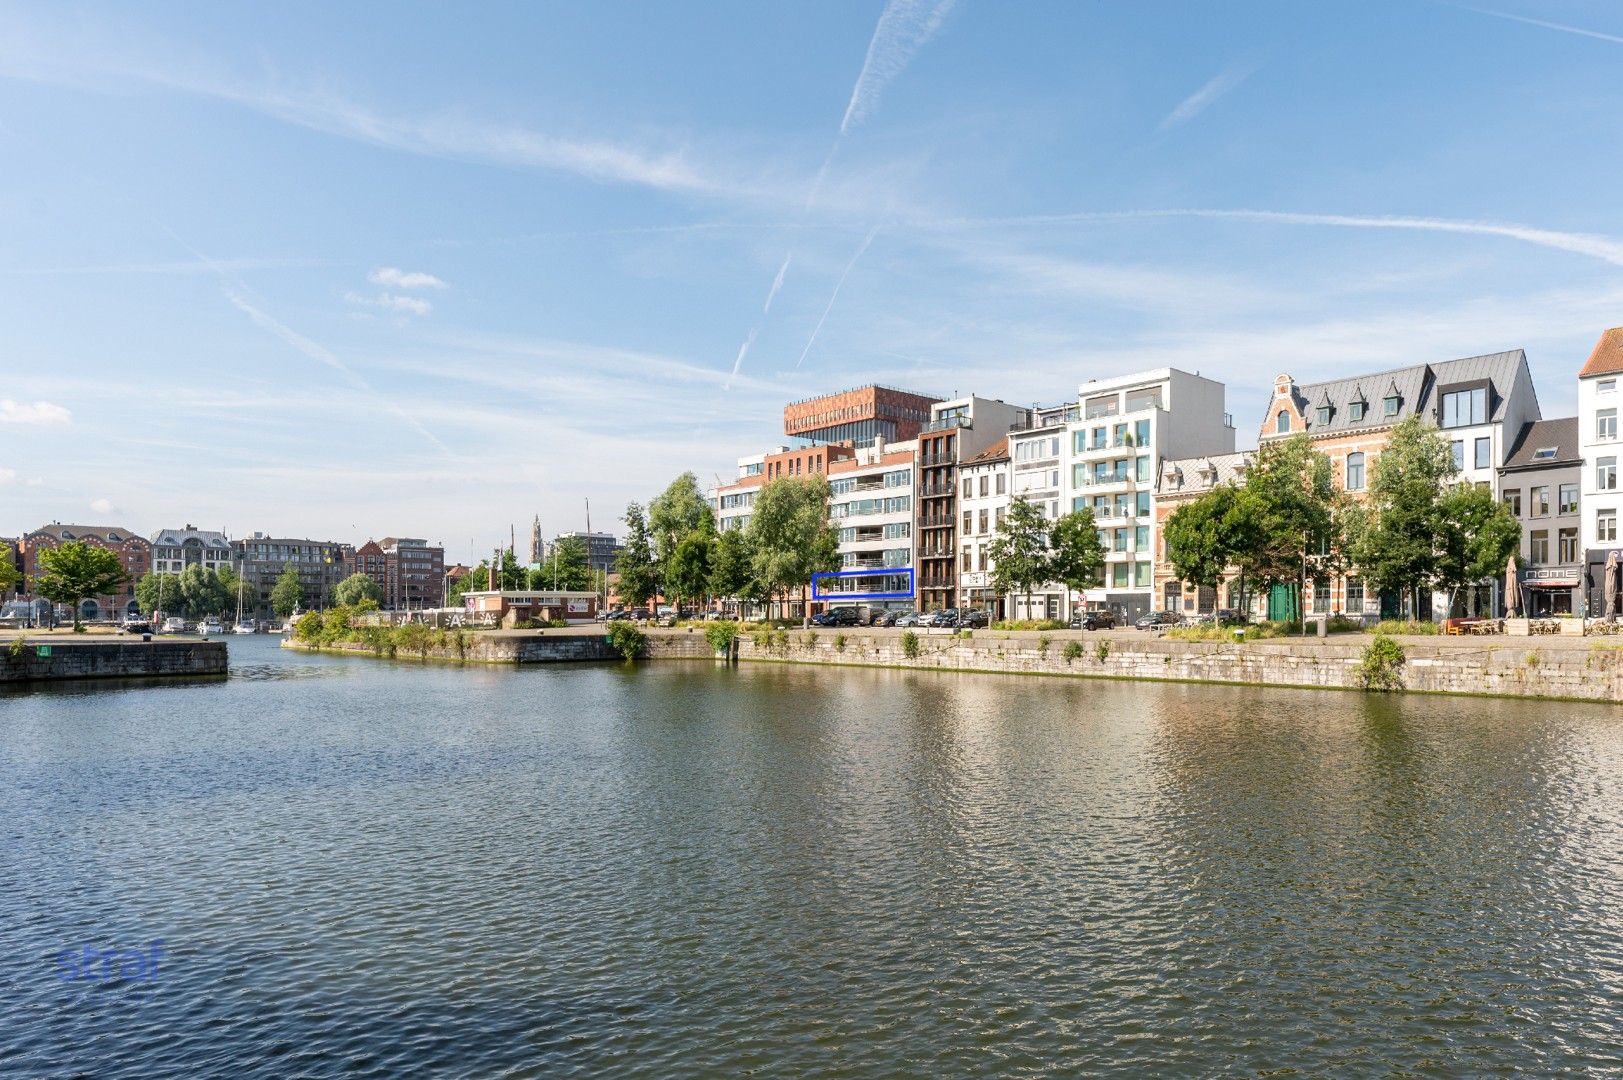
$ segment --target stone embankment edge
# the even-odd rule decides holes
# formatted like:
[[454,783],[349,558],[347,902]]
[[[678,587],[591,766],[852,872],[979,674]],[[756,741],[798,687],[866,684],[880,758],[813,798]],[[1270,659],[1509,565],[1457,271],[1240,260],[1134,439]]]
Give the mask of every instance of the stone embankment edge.
[[[142,642],[133,639],[95,640],[52,638],[26,638],[22,649],[14,655],[9,647],[0,647],[0,685],[19,685],[56,682],[119,679],[224,678],[228,673],[228,656],[224,642],[197,639]],[[50,654],[42,657],[35,646],[49,646]]]

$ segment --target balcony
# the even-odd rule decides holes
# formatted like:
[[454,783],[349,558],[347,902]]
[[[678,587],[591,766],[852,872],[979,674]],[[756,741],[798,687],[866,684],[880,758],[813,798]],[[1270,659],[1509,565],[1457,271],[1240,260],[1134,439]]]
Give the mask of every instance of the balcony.
[[950,454],[940,454],[928,455],[929,454],[920,456],[919,462],[923,466],[927,466],[952,465],[956,464],[956,458]]
[[919,524],[919,529],[952,528],[954,524],[954,520],[950,517],[939,517],[937,518],[930,518],[920,519]]
[[956,487],[953,483],[943,485],[922,486],[918,492],[919,496],[926,498],[951,496],[955,493]]
[[939,418],[922,426],[921,433],[928,433],[963,428],[973,428],[973,423],[970,416],[958,415]]

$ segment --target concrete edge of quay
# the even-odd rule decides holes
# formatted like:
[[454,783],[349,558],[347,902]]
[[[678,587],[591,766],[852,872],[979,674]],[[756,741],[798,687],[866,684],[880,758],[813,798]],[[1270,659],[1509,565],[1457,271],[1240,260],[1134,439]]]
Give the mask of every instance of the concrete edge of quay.
[[[916,655],[908,655],[902,630],[817,628],[783,630],[771,644],[756,644],[751,633],[740,633],[730,654],[735,661],[1015,675],[1365,691],[1358,672],[1370,635],[1265,639],[1247,642],[1186,641],[1129,631],[976,631],[970,639],[945,632],[915,634]],[[1454,638],[1398,636],[1406,657],[1400,673],[1403,692],[1623,704],[1623,641],[1571,638]],[[517,664],[622,660],[598,626],[563,629],[478,632],[462,655],[445,646],[391,657],[396,660],[491,664]],[[729,659],[710,648],[701,628],[649,629],[643,659]],[[317,648],[285,640],[284,648],[378,657],[370,647],[351,643]]]
[[145,679],[227,677],[229,660],[226,642],[202,639],[140,641],[132,639],[66,637],[53,635],[48,637],[11,636],[0,643],[0,685],[107,679]]

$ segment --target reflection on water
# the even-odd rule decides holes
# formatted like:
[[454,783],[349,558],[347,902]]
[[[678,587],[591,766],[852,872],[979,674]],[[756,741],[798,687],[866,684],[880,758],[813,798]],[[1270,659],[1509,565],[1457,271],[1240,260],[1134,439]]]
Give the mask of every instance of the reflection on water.
[[[836,669],[696,664],[460,669],[276,651],[274,639],[234,639],[230,682],[12,695],[0,701],[0,882],[0,979],[8,1004],[0,1051],[8,1072],[144,1076],[232,1069],[247,1074],[626,1076],[1259,1073],[1617,1071],[1623,930],[1618,880],[1623,731],[1609,707]],[[153,979],[64,983],[52,961],[66,947],[134,948],[161,938],[168,954]]]

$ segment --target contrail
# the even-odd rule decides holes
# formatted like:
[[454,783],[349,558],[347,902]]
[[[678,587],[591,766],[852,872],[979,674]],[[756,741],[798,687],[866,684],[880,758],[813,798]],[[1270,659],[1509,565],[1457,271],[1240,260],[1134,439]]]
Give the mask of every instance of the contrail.
[[953,0],[890,0],[880,17],[841,124],[839,132],[843,135],[872,112],[883,89],[905,68],[912,58],[937,30],[953,5]]
[[791,250],[786,256],[777,273],[772,283],[762,309],[763,317],[769,312],[773,302],[785,279],[793,254]]
[[833,307],[847,277],[869,246],[879,231],[881,226],[876,224],[866,236],[839,278],[824,312],[815,327],[794,368],[799,368],[810,351]]
[[738,375],[743,361],[759,330],[759,325],[751,331],[746,339],[741,345],[730,374],[723,387],[724,392],[729,391],[734,378]]
[[1462,4],[1450,3],[1446,5],[1479,14],[1562,32],[1623,45],[1623,37],[1563,24],[1531,18],[1501,11]]

